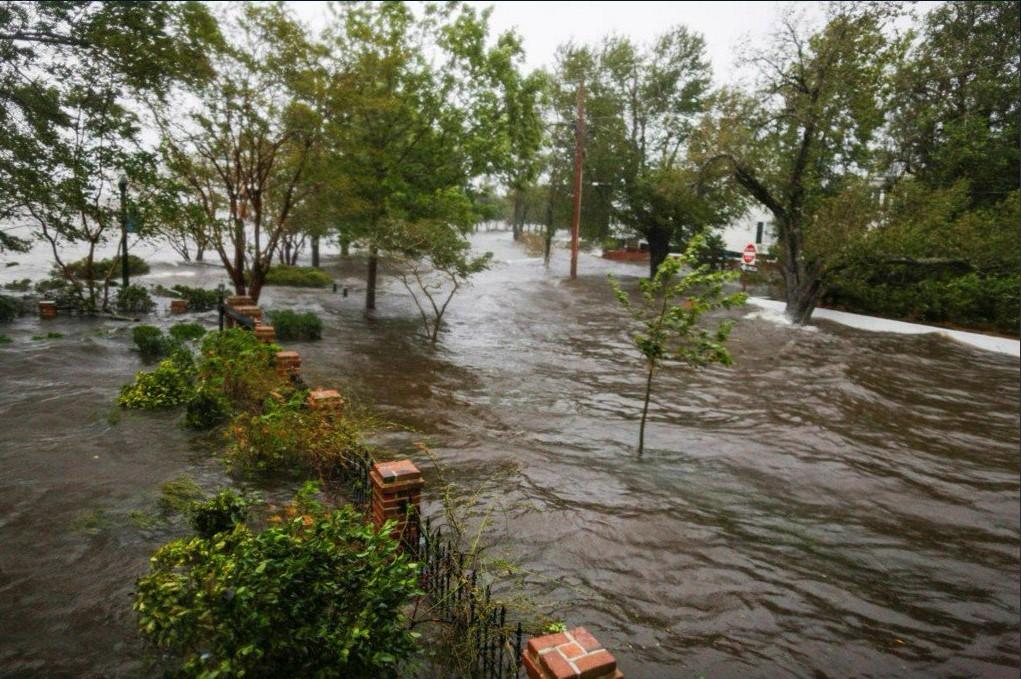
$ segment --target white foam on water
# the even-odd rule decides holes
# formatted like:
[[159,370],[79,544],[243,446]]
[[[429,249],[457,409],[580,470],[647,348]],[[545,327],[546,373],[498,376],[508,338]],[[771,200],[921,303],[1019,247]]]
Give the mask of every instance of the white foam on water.
[[[813,313],[812,318],[830,320],[851,327],[868,331],[904,334],[920,334],[935,333],[980,349],[1021,358],[1021,340],[937,327],[869,316],[821,308],[817,308]],[[790,321],[782,314],[786,303],[755,297],[749,297],[748,302],[764,310],[750,313],[744,318],[757,318],[790,326]]]

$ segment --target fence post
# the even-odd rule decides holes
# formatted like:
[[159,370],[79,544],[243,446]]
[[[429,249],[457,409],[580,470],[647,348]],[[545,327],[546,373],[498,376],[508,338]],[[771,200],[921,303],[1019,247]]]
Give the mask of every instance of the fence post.
[[424,482],[418,469],[409,459],[378,463],[373,464],[370,474],[372,489],[372,516],[375,527],[380,528],[388,520],[396,520],[396,525],[391,534],[405,544],[417,549],[419,533],[419,516],[421,493]]
[[622,679],[624,674],[618,669],[614,657],[582,626],[567,632],[547,635],[530,639],[521,660],[530,679],[574,679],[581,677],[588,679]]
[[38,306],[39,314],[41,319],[51,319],[57,317],[57,307],[56,302],[47,300],[38,302]]

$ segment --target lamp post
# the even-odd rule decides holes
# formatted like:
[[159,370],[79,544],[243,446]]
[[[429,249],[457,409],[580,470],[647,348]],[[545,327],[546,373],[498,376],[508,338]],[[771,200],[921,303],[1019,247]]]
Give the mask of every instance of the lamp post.
[[122,232],[121,253],[122,251],[122,290],[127,288],[129,284],[129,273],[127,243],[127,217],[126,194],[128,186],[128,178],[122,174],[118,182],[118,186],[120,191],[120,217]]

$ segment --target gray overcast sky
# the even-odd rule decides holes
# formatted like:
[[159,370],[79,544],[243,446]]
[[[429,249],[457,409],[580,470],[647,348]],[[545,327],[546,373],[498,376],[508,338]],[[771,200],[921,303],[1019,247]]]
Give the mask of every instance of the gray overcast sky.
[[[683,24],[705,36],[717,84],[727,82],[736,74],[733,64],[733,51],[747,40],[763,45],[783,8],[793,3],[767,2],[521,2],[471,2],[478,7],[492,6],[491,29],[494,34],[514,28],[523,37],[528,67],[534,68],[552,66],[557,46],[571,40],[581,43],[592,43],[609,34],[627,36],[641,43],[649,42],[672,25]],[[325,2],[295,2],[289,3],[301,18],[314,27],[321,26],[328,13]],[[815,2],[794,3],[807,14],[822,14],[822,3]]]

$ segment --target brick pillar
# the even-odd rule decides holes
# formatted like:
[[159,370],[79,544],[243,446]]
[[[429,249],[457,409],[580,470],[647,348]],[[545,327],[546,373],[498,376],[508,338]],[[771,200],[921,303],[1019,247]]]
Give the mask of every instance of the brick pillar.
[[529,679],[623,679],[623,674],[617,667],[614,657],[582,626],[568,632],[552,634],[530,639],[522,656],[522,661]]
[[378,529],[388,520],[395,520],[396,524],[392,535],[407,544],[418,546],[418,526],[417,519],[409,525],[409,508],[415,515],[420,511],[421,490],[424,484],[420,471],[409,459],[395,461],[375,463],[369,473],[372,487],[372,519]]
[[291,351],[280,351],[275,354],[275,359],[274,364],[277,372],[280,376],[285,377],[298,374],[300,370],[301,362],[300,356],[297,352]]
[[45,319],[51,319],[57,317],[57,309],[56,302],[52,301],[39,301],[38,307],[40,318]]
[[262,315],[262,311],[260,307],[256,306],[235,306],[234,309],[237,313],[248,317],[256,321],[256,322],[261,321]]
[[184,314],[187,310],[187,300],[175,299],[171,301],[170,310],[172,314]]
[[247,306],[255,306],[255,301],[250,296],[244,295],[234,295],[228,297],[226,301],[227,305],[232,307]]
[[275,329],[270,325],[266,325],[258,322],[254,331],[257,338],[264,343],[272,343],[276,341]]
[[313,409],[319,409],[338,410],[342,409],[344,402],[339,393],[333,389],[327,389],[317,388],[310,391],[307,400],[307,405]]

